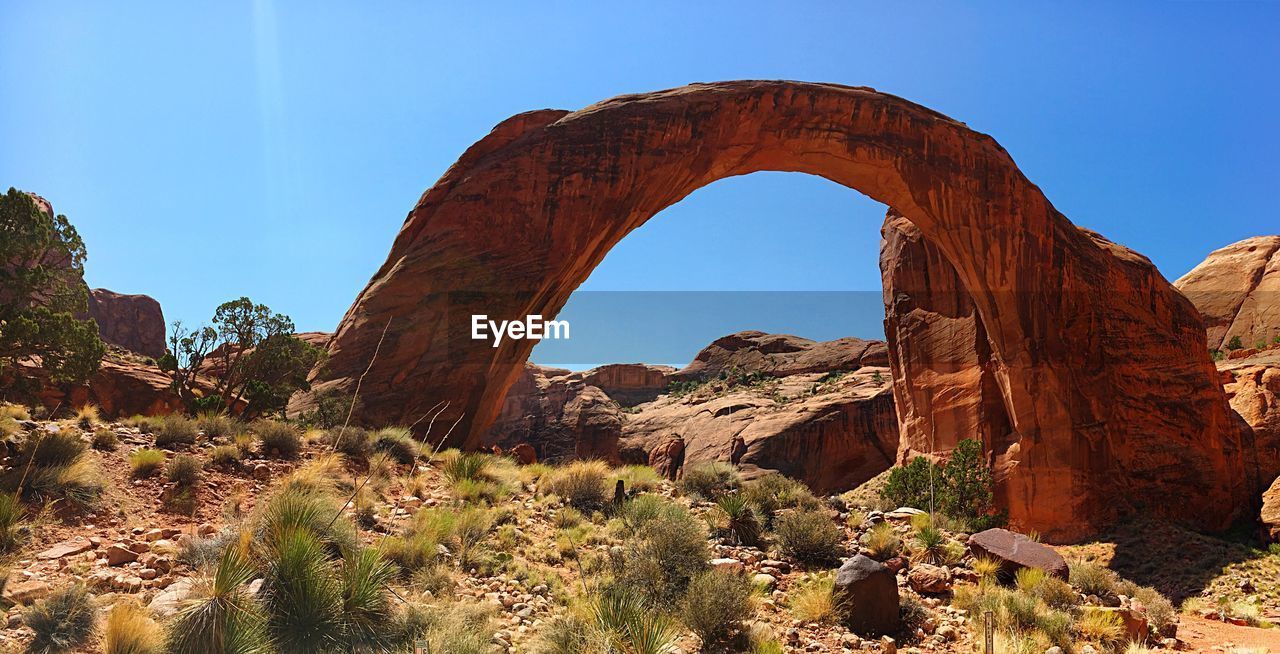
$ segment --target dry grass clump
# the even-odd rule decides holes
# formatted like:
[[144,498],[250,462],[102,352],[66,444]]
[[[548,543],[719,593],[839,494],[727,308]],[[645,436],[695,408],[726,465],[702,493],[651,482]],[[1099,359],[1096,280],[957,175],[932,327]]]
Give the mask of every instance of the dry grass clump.
[[82,510],[94,507],[100,498],[103,488],[102,475],[88,454],[86,445],[73,430],[65,429],[54,433],[33,433],[19,443],[17,455],[11,459],[10,466],[0,477],[0,492],[16,492],[20,489],[23,501],[41,503],[59,500],[63,505]]
[[133,601],[124,600],[117,603],[108,615],[101,643],[103,654],[160,654],[163,646],[162,630],[159,624],[150,617],[146,609]]
[[101,451],[115,451],[119,446],[119,439],[113,430],[104,427],[100,427],[94,431],[91,441],[91,447],[96,450]]
[[404,427],[389,427],[381,430],[375,434],[372,440],[372,446],[374,450],[388,453],[396,461],[405,465],[412,465],[419,455],[419,446],[409,429]]
[[77,409],[73,419],[74,424],[83,430],[88,431],[93,429],[100,424],[100,412],[98,406],[91,404],[85,404]]
[[166,469],[166,476],[168,481],[180,487],[190,488],[195,486],[201,481],[203,466],[200,460],[194,456],[187,454],[180,454],[170,461]]
[[84,585],[74,585],[54,590],[48,597],[36,603],[23,613],[23,623],[35,633],[27,651],[38,654],[50,654],[70,651],[82,648],[89,643],[96,631],[97,623],[96,610],[92,603],[92,597]]
[[902,550],[902,540],[890,522],[884,521],[874,525],[864,537],[863,544],[867,550],[870,557],[879,561],[884,561],[899,555]]
[[155,446],[159,448],[172,449],[195,443],[198,435],[198,429],[195,421],[177,414],[173,414],[162,417],[154,428]]
[[555,495],[576,508],[590,510],[604,506],[611,498],[605,481],[610,472],[609,467],[603,461],[574,461],[562,467],[555,468],[543,476],[539,484],[539,489],[542,493]]
[[835,577],[832,571],[807,574],[790,592],[790,609],[796,619],[806,623],[829,623],[835,620],[835,603],[833,594]]
[[209,455],[209,463],[213,466],[225,470],[233,470],[239,467],[243,456],[241,450],[234,445],[220,445],[211,449]]
[[654,469],[646,465],[624,465],[613,470],[607,481],[607,488],[614,488],[618,480],[623,481],[625,488],[630,491],[639,492],[649,492],[655,489],[660,485],[662,478]]
[[766,528],[771,528],[779,512],[790,509],[816,510],[821,508],[821,503],[804,484],[777,473],[770,473],[742,484],[740,492],[753,507]]
[[164,451],[156,449],[142,448],[130,454],[128,458],[132,477],[137,478],[146,478],[158,473],[163,468],[166,458]]
[[196,425],[198,429],[204,433],[205,437],[211,439],[232,435],[235,429],[235,423],[231,418],[222,413],[205,411],[201,413],[196,420]]
[[251,430],[258,438],[260,445],[261,452],[266,455],[284,458],[295,458],[301,450],[303,442],[301,434],[296,427],[287,423],[266,419],[256,421],[251,425]]
[[0,498],[0,554],[7,554],[18,549],[26,539],[24,520],[27,516],[26,509],[15,493],[1,493]]

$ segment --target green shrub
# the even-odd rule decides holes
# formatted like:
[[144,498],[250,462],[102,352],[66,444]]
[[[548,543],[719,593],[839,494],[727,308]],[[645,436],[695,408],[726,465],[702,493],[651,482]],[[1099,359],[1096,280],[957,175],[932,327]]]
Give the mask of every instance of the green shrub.
[[419,447],[412,434],[406,427],[390,427],[380,430],[373,438],[372,446],[374,450],[388,453],[393,459],[402,464],[411,465],[418,458]]
[[9,466],[0,476],[0,492],[15,492],[21,487],[23,501],[40,503],[58,500],[65,505],[78,509],[87,509],[95,506],[103,491],[103,477],[87,453],[87,447],[77,434],[68,428],[56,433],[35,434],[23,440]]
[[1231,337],[1226,347],[1230,350],[1239,350],[1244,348],[1243,343],[1241,337],[1238,335]]
[[261,450],[264,455],[276,456],[284,458],[295,458],[302,448],[302,438],[300,432],[293,426],[287,423],[270,420],[260,420],[253,423],[252,430],[259,440]]
[[194,456],[186,454],[180,454],[172,459],[167,466],[166,475],[169,481],[180,487],[190,488],[198,484],[202,477],[203,466],[199,459]]
[[1153,588],[1147,587],[1140,587],[1132,596],[1146,608],[1148,620],[1156,631],[1163,635],[1169,635],[1171,628],[1177,623],[1177,611],[1169,600]]
[[646,465],[625,465],[613,470],[607,484],[609,488],[615,487],[618,480],[622,480],[627,490],[637,492],[649,492],[658,487],[662,480],[661,476],[652,468]]
[[1087,562],[1070,562],[1069,567],[1069,583],[1086,596],[1091,595],[1104,599],[1113,598],[1117,595],[1116,589],[1118,578],[1114,572],[1099,565]]
[[713,513],[717,529],[730,537],[732,541],[740,545],[753,546],[758,545],[761,534],[761,527],[754,509],[744,496],[738,493],[722,495],[716,502],[716,507]]
[[596,597],[591,606],[592,614],[600,640],[607,644],[608,651],[625,652],[637,654],[666,654],[671,651],[679,632],[663,611],[656,611],[644,601],[644,596],[616,586]]
[[797,510],[788,512],[779,517],[775,526],[775,534],[779,548],[784,554],[803,564],[810,565],[821,565],[838,560],[842,552],[841,544],[843,539],[842,533],[825,513],[818,511]]
[[740,628],[753,612],[750,584],[743,575],[727,573],[717,570],[708,570],[696,576],[691,580],[680,608],[681,619],[687,627],[697,635],[705,646],[723,639]]
[[360,462],[367,461],[372,448],[371,438],[368,432],[358,427],[348,426],[345,430],[340,428],[329,429],[326,433],[325,442],[336,451],[353,461]]
[[205,412],[200,414],[196,421],[196,425],[199,430],[203,432],[206,437],[211,439],[231,435],[235,427],[234,422],[227,416],[223,414],[214,412]]
[[113,451],[117,449],[119,445],[119,440],[114,431],[106,427],[95,430],[91,442],[91,447],[96,450],[103,451]]
[[486,471],[490,460],[488,455],[481,453],[459,453],[454,456],[444,458],[441,465],[441,472],[452,484],[464,480],[486,480]]
[[196,422],[181,415],[173,414],[162,417],[156,428],[154,438],[156,447],[160,448],[171,449],[196,443],[198,432]]
[[539,491],[556,495],[576,508],[590,510],[603,506],[612,498],[605,486],[605,481],[609,473],[609,467],[601,461],[574,461],[565,466],[554,469],[542,477],[539,486]]
[[893,468],[881,493],[884,499],[896,505],[937,511],[949,517],[967,522],[971,528],[982,529],[1003,524],[1004,514],[994,512],[993,495],[993,475],[983,456],[981,442],[975,439],[964,439],[958,443],[950,458],[944,466],[939,466],[923,456],[916,457],[904,466]]
[[72,651],[86,646],[95,634],[97,621],[96,613],[89,590],[84,585],[74,585],[54,590],[49,596],[35,604],[23,613],[23,623],[35,633],[28,647],[28,652],[49,654]]
[[169,624],[166,633],[166,650],[172,654],[223,654],[227,653],[248,654],[267,651],[267,641],[261,607],[246,591],[246,586],[258,573],[242,546],[224,547],[211,579],[198,587],[198,593],[188,601]]
[[684,471],[683,476],[676,485],[682,494],[713,501],[721,495],[739,487],[741,483],[736,467],[727,463],[716,461],[712,461],[687,467]]
[[144,478],[152,476],[157,473],[163,468],[166,456],[162,450],[143,448],[130,454],[129,461],[132,476],[136,478]]
[[651,521],[667,514],[686,514],[685,508],[658,495],[646,494],[641,494],[625,502],[616,515],[623,525],[624,535],[633,535]]
[[706,532],[703,524],[682,507],[674,504],[648,519],[625,544],[621,560],[621,580],[645,596],[656,606],[672,606],[681,598],[691,579],[706,568],[709,555]]
[[255,517],[255,537],[267,547],[275,547],[278,540],[292,531],[305,531],[311,533],[325,544],[327,553],[336,558],[358,549],[358,535],[354,526],[348,520],[339,518],[339,501],[325,493],[303,487],[282,488],[267,499]]
[[233,445],[224,445],[214,447],[210,452],[209,458],[210,464],[216,467],[224,469],[234,469],[239,467],[241,463],[241,453],[240,449]]

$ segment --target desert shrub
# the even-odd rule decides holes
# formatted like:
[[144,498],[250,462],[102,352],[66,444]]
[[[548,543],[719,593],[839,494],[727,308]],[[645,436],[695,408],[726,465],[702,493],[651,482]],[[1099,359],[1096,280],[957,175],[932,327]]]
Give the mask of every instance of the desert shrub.
[[338,428],[329,429],[326,433],[325,443],[338,452],[353,461],[361,462],[367,460],[372,449],[371,437],[368,432],[361,428],[348,426],[344,429]]
[[818,565],[832,562],[838,559],[842,552],[841,544],[843,537],[841,532],[827,515],[821,511],[795,510],[781,515],[777,520],[774,531],[779,549],[786,555],[803,564],[810,565]]
[[580,509],[594,509],[605,505],[611,497],[605,486],[605,481],[609,473],[608,465],[600,461],[574,461],[562,467],[556,468],[544,476],[539,485],[540,491],[558,496],[571,505]]
[[1069,563],[1069,583],[1085,595],[1091,595],[1105,599],[1115,597],[1118,578],[1113,571],[1094,563],[1080,561]]
[[112,609],[107,618],[101,644],[103,654],[160,654],[163,645],[162,632],[158,623],[149,616],[147,610],[134,601],[119,601]]
[[209,455],[209,461],[212,466],[224,469],[234,469],[239,467],[241,463],[241,451],[233,445],[223,445],[212,448]]
[[28,647],[29,652],[50,654],[75,650],[86,646],[96,632],[96,611],[92,603],[92,596],[84,585],[73,585],[54,590],[48,597],[36,603],[23,613],[23,623],[35,633]]
[[57,500],[78,509],[92,508],[97,502],[103,489],[102,475],[87,455],[87,448],[78,435],[67,429],[56,433],[34,434],[22,441],[8,468],[0,477],[0,492],[16,492],[21,488],[21,499],[28,502],[45,502]]
[[1177,612],[1170,600],[1153,588],[1147,587],[1140,587],[1132,596],[1147,609],[1147,617],[1153,628],[1159,633],[1167,635],[1177,621]]
[[408,650],[414,641],[426,641],[429,652],[456,654],[489,654],[493,651],[491,642],[495,632],[492,607],[481,603],[467,602],[455,602],[434,605],[410,604],[397,620],[398,626],[394,628],[397,639]]
[[704,526],[681,506],[672,504],[647,520],[625,544],[621,559],[621,580],[645,595],[655,606],[671,606],[679,600],[692,578],[707,568],[709,552]]
[[388,453],[394,460],[402,464],[411,465],[416,460],[419,450],[418,444],[414,439],[411,432],[407,428],[401,427],[390,427],[381,430],[373,437],[372,446],[374,450]]
[[827,623],[833,621],[835,617],[834,585],[835,577],[831,571],[808,574],[790,591],[790,609],[795,619],[808,623]]
[[903,594],[900,599],[899,610],[901,627],[904,632],[914,633],[933,617],[928,609],[916,596],[909,594]]
[[195,486],[201,480],[203,467],[201,461],[193,455],[181,454],[174,457],[169,463],[166,469],[166,475],[168,480],[178,486],[189,488]]
[[619,587],[614,587],[596,597],[591,605],[591,612],[599,640],[606,644],[607,651],[631,652],[637,654],[665,654],[670,651],[678,635],[678,630],[665,612],[654,610],[647,605],[643,596]]
[[738,493],[734,493],[721,496],[716,501],[716,507],[713,514],[713,519],[718,530],[727,535],[738,544],[749,546],[754,546],[758,544],[761,536],[761,526],[754,509],[744,496]]
[[172,449],[181,446],[195,444],[199,432],[195,421],[177,414],[172,414],[163,417],[156,426],[154,434],[155,446],[159,448]]
[[434,597],[447,597],[453,594],[456,584],[452,571],[448,566],[438,563],[431,563],[418,568],[411,576],[410,587],[421,592],[431,593]]
[[294,531],[309,532],[324,544],[327,552],[332,556],[338,557],[358,549],[358,536],[354,527],[349,521],[338,517],[340,501],[325,493],[300,487],[285,487],[268,498],[258,510],[254,520],[254,536],[268,548],[275,548],[279,539]]
[[0,401],[0,418],[6,418],[14,420],[31,420],[30,412],[26,407],[16,404]]
[[108,428],[100,428],[95,430],[91,442],[91,447],[96,450],[103,451],[113,451],[117,449],[119,445],[119,440],[114,431]]
[[293,426],[287,423],[266,419],[255,421],[250,429],[258,437],[261,451],[264,455],[278,456],[284,458],[294,458],[300,452],[302,445],[301,433]]
[[603,654],[603,645],[597,642],[598,633],[593,624],[577,615],[571,614],[553,618],[543,629],[534,651],[538,654]]
[[713,501],[721,495],[739,487],[741,482],[736,466],[727,463],[716,461],[712,461],[694,465],[686,468],[677,486],[682,494]]
[[699,574],[691,580],[680,608],[681,621],[702,640],[703,646],[719,641],[740,628],[753,612],[750,584],[745,576],[712,569]]
[[637,492],[648,492],[658,487],[662,480],[661,476],[652,468],[646,465],[625,465],[613,470],[607,484],[609,488],[615,487],[618,480],[622,480],[626,489]]
[[1237,335],[1231,338],[1226,346],[1228,350],[1239,350],[1244,348],[1241,336]]
[[25,507],[15,493],[2,493],[0,497],[0,554],[6,554],[15,550],[25,541],[25,530],[23,522],[26,516]]
[[463,568],[468,568],[477,562],[478,547],[488,536],[493,528],[493,515],[486,509],[475,507],[470,507],[457,513],[453,525],[451,542],[452,548],[459,563]]
[[777,513],[782,510],[796,508],[812,510],[820,508],[820,503],[806,485],[777,473],[770,473],[761,477],[744,483],[740,491],[752,505],[766,527],[771,527]]
[[871,558],[882,561],[898,556],[902,549],[902,541],[892,525],[886,521],[875,524],[864,538],[864,544],[868,551]]
[[97,406],[90,404],[85,404],[77,409],[73,419],[74,423],[81,429],[86,431],[94,429],[100,422],[100,414]]
[[667,499],[657,495],[647,494],[641,494],[627,501],[617,512],[617,516],[622,525],[624,535],[628,536],[634,534],[651,521],[668,513],[682,514],[686,513],[685,508]]
[[136,478],[144,478],[149,477],[157,473],[163,468],[166,457],[163,451],[155,449],[142,448],[130,454],[128,459],[132,476]]
[[225,414],[214,412],[203,412],[196,418],[196,425],[199,430],[203,432],[206,437],[212,439],[231,435],[235,429],[235,424],[233,420]]

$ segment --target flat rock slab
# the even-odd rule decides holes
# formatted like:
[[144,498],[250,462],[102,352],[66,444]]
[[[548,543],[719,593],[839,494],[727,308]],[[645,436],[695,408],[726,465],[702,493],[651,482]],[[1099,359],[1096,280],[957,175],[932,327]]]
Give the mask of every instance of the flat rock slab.
[[999,560],[1002,564],[1000,574],[1003,579],[1010,580],[1019,568],[1027,567],[1043,569],[1046,573],[1064,580],[1068,579],[1068,567],[1066,561],[1051,547],[1034,541],[1025,535],[1002,528],[993,528],[971,536],[968,542],[969,548],[975,557],[985,556]]
[[88,538],[80,537],[58,543],[43,551],[37,554],[36,558],[40,560],[55,560],[68,556],[82,553],[94,548],[94,544]]

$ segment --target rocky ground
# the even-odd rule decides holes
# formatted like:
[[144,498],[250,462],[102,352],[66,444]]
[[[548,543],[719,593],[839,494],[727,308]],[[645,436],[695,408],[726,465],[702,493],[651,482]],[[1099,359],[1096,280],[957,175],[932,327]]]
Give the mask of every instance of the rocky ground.
[[[193,552],[251,520],[257,503],[284,485],[315,474],[329,475],[350,488],[366,477],[366,468],[351,461],[334,463],[324,432],[310,432],[297,458],[275,456],[260,443],[246,447],[238,465],[222,467],[206,464],[192,504],[175,503],[175,484],[162,475],[137,479],[130,469],[130,454],[155,445],[155,424],[147,421],[78,426],[69,421],[22,421],[11,442],[37,434],[74,433],[88,444],[94,434],[112,433],[118,442],[114,449],[85,450],[104,487],[96,509],[80,513],[58,503],[41,511],[33,506],[18,546],[7,557],[10,573],[3,591],[8,615],[0,640],[6,649],[19,650],[33,637],[23,618],[28,608],[60,587],[84,581],[103,610],[129,597],[141,600],[159,620],[172,615],[205,572],[193,560]],[[827,563],[804,562],[786,551],[777,532],[768,532],[760,546],[741,546],[713,528],[708,533],[708,565],[748,576],[758,590],[743,628],[761,643],[776,642],[783,651],[830,652],[861,651],[974,651],[981,632],[974,620],[983,597],[995,592],[980,563],[964,546],[969,535],[943,522],[944,558],[926,564],[917,544],[924,515],[913,509],[877,510],[874,487],[814,501],[839,534]],[[461,556],[447,556],[444,579],[424,601],[480,604],[494,611],[486,634],[495,651],[534,652],[558,617],[578,611],[585,590],[608,574],[602,563],[631,544],[608,506],[592,512],[574,509],[544,487],[557,468],[493,463],[495,486],[482,491],[448,478],[440,467],[449,458],[424,453],[416,475],[408,463],[374,466],[372,492],[349,504],[345,515],[362,526],[358,535],[366,546],[385,546],[427,510],[483,511],[493,522],[479,542],[479,563],[459,563]],[[1156,586],[1179,599],[1188,599],[1185,629],[1159,634],[1144,613],[1147,609],[1127,596],[1099,597],[1075,587],[1068,601],[1078,615],[1104,609],[1123,612],[1126,631],[1137,621],[1147,646],[1199,650],[1217,646],[1270,647],[1266,627],[1278,600],[1280,556],[1232,542],[1187,532],[1177,541],[1166,531],[1145,528],[1112,535],[1110,539],[1058,550],[1070,559],[1108,564],[1139,584]],[[909,623],[886,640],[850,632],[835,609],[812,608],[811,587],[830,577],[841,558],[861,552],[881,561],[906,605],[914,608]],[[630,489],[681,505],[712,526],[717,524],[716,505],[638,467],[609,472],[625,479]],[[209,462],[216,447],[246,443],[230,433],[212,437],[201,431],[193,443],[166,450],[170,462],[182,451]],[[700,639],[683,629],[675,643],[682,652],[700,651]],[[741,642],[703,651],[771,651]],[[1084,654],[1092,647],[1085,635],[1072,633],[1070,646]],[[398,593],[415,597],[418,576],[398,583]],[[1001,635],[1000,648],[1025,651],[1026,642],[1016,647]],[[100,651],[95,641],[81,651]]]

